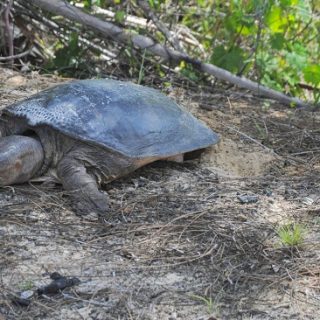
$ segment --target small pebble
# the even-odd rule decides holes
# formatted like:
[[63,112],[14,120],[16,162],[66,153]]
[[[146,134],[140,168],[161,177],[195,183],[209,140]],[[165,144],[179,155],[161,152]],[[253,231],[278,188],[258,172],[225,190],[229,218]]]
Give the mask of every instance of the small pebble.
[[310,197],[306,197],[302,199],[301,202],[307,205],[312,205],[314,203],[314,199],[313,199]]
[[28,299],[32,298],[33,294],[34,296],[34,291],[30,290],[27,290],[20,293],[20,298],[23,299]]
[[243,204],[251,203],[255,203],[258,202],[258,196],[254,195],[238,195],[237,197],[239,201]]

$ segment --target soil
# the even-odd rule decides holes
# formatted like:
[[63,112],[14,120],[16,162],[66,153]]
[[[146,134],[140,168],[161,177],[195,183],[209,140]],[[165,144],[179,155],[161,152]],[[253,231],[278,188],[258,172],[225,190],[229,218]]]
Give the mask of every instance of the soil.
[[[245,92],[203,88],[194,89],[181,85],[166,92],[220,135],[221,143],[210,148],[198,159],[181,164],[164,162],[153,163],[122,179],[109,184],[106,189],[110,196],[111,209],[104,221],[96,222],[77,216],[72,210],[67,196],[59,185],[31,184],[0,188],[0,319],[182,319],[320,319],[320,282],[319,255],[320,233],[319,201],[320,135],[318,114],[288,108],[274,102],[256,98]],[[36,73],[22,74],[6,69],[0,69],[0,94],[1,108],[57,83],[68,80]],[[55,293],[38,295],[37,290],[51,282],[50,274],[55,273],[80,279],[80,283]],[[280,226],[299,227],[301,237],[294,246],[284,243],[279,235]]]

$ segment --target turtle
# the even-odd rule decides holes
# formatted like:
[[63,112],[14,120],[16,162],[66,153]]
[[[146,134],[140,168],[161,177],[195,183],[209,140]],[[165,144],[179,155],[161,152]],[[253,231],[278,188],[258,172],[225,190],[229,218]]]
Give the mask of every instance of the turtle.
[[46,175],[49,171],[53,172],[70,197],[77,213],[82,214],[94,213],[105,216],[109,209],[108,193],[101,188],[109,182],[126,175],[147,164],[159,160],[181,161],[183,156],[197,150],[202,150],[218,142],[219,138],[217,134],[166,95],[155,89],[130,82],[108,79],[86,79],[63,83],[40,92],[24,100],[12,104],[2,110],[0,116],[0,186],[4,186],[24,183],[38,177]]

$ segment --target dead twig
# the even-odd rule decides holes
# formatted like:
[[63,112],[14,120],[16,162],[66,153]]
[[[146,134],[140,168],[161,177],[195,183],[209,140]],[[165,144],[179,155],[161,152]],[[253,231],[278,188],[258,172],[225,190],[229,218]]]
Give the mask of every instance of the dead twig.
[[8,61],[8,60],[10,61],[14,59],[18,59],[26,56],[33,50],[31,49],[28,50],[19,54],[3,57],[0,57],[0,61]]
[[150,7],[148,3],[142,0],[138,0],[138,4],[142,9],[148,18],[152,20],[154,24],[159,30],[162,34],[163,33],[166,38],[169,42],[174,48],[176,50],[184,54],[186,54],[185,53],[182,47],[179,42],[178,38],[174,35],[172,33],[167,27],[155,14]]
[[13,0],[8,0],[8,2],[5,7],[4,10],[3,14],[4,22],[4,26],[7,43],[9,56],[10,57],[8,60],[11,65],[12,67],[13,65],[13,60],[12,56],[14,55],[13,36],[13,28],[11,31],[10,22],[10,13],[12,8]]

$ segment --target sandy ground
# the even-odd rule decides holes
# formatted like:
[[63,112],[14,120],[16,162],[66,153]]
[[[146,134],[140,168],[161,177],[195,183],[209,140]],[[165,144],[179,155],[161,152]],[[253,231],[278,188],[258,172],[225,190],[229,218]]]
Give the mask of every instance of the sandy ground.
[[[107,190],[111,199],[111,210],[104,223],[88,221],[78,216],[72,211],[69,201],[60,186],[47,187],[40,184],[31,184],[0,189],[0,319],[204,319],[320,319],[319,219],[319,115],[292,110],[280,105],[235,92],[213,94],[203,89],[201,99],[196,95],[200,92],[179,88],[172,88],[169,94],[222,136],[219,144],[207,150],[200,159],[182,164],[158,162],[145,167],[131,175],[108,185]],[[34,73],[23,75],[1,68],[0,75],[0,94],[1,108],[45,88],[66,80]],[[80,283],[55,294],[37,295],[37,289],[51,282],[50,275],[54,272],[79,279]],[[303,229],[303,238],[297,247],[289,247],[282,244],[278,234],[279,226],[298,223]],[[27,296],[27,305],[22,305],[16,297]],[[203,110],[202,105],[213,110]]]

